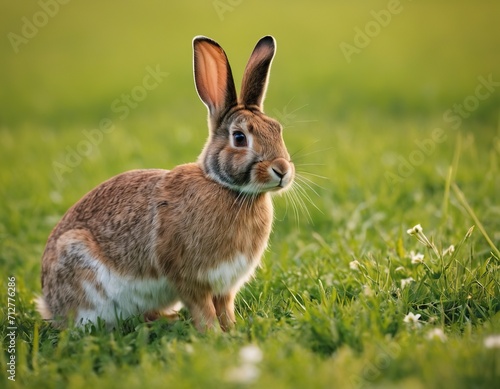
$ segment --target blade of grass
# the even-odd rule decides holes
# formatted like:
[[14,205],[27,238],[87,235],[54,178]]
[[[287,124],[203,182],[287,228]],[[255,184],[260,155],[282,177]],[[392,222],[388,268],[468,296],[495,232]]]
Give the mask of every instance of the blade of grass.
[[448,170],[448,173],[446,178],[442,209],[442,219],[441,226],[445,225],[448,214],[448,208],[450,191],[451,183],[454,182],[456,174],[457,173],[461,150],[461,133],[458,133],[454,153],[452,163]]
[[467,201],[465,196],[456,183],[452,183],[452,188],[456,196],[460,203],[464,208],[472,219],[489,245],[496,257],[500,260],[500,251],[495,245],[487,233],[483,225],[477,216],[472,208]]

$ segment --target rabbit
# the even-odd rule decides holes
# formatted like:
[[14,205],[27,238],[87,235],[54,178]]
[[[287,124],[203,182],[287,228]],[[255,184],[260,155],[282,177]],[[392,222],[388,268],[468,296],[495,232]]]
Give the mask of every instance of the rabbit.
[[263,103],[276,44],[272,35],[258,40],[244,71],[241,92],[238,99],[227,55],[219,44],[207,37],[198,36],[193,39],[194,76],[197,93],[208,109],[209,138],[196,162],[180,165],[171,170],[149,169],[128,171],[112,178],[93,189],[68,210],[50,234],[42,258],[42,295],[36,303],[41,316],[56,326],[74,322],[76,326],[103,319],[107,326],[115,327],[119,320],[138,315],[153,319],[173,313],[183,305],[187,308],[196,329],[202,332],[211,329],[229,330],[235,323],[234,305],[236,293],[253,275],[266,248],[273,222],[273,207],[270,194],[288,189],[294,181],[295,169],[282,137],[282,125],[263,113]]

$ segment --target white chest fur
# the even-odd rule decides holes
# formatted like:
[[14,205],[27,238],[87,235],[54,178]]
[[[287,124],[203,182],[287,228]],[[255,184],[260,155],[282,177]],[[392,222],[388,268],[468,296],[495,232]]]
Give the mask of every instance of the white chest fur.
[[237,254],[235,257],[227,261],[223,261],[207,271],[199,271],[199,278],[203,281],[208,282],[215,294],[225,294],[232,290],[237,290],[246,282],[251,278],[258,263],[258,261],[247,258],[244,254]]

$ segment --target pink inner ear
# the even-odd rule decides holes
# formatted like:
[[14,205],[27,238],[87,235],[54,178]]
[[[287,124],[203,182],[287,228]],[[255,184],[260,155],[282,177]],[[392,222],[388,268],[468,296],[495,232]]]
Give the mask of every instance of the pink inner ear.
[[223,53],[216,47],[208,43],[201,42],[197,51],[198,55],[197,58],[198,60],[196,76],[196,82],[198,90],[203,101],[211,108],[220,109],[225,101],[225,96],[227,77],[227,69],[226,60]]

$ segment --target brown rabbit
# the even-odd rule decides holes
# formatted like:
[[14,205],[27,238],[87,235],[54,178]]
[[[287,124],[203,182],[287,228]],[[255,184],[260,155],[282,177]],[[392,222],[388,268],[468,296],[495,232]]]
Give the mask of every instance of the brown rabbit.
[[195,326],[200,330],[215,326],[217,319],[224,331],[235,323],[234,302],[236,293],[252,276],[266,247],[273,220],[273,209],[270,195],[292,185],[295,171],[283,140],[281,124],[262,113],[270,66],[275,52],[275,39],[268,35],[259,41],[251,55],[244,73],[240,98],[236,94],[231,69],[224,51],[215,41],[205,37],[196,37],[193,42],[195,83],[199,96],[209,110],[209,138],[197,162],[178,166],[171,170],[137,170],[124,173],[110,179],[88,193],[68,211],[50,235],[42,259],[42,281],[43,297],[38,299],[38,308],[43,317],[60,324],[72,318],[76,324],[95,322],[99,316],[111,327],[118,319],[140,314],[150,317],[170,312],[181,303],[189,309]]

